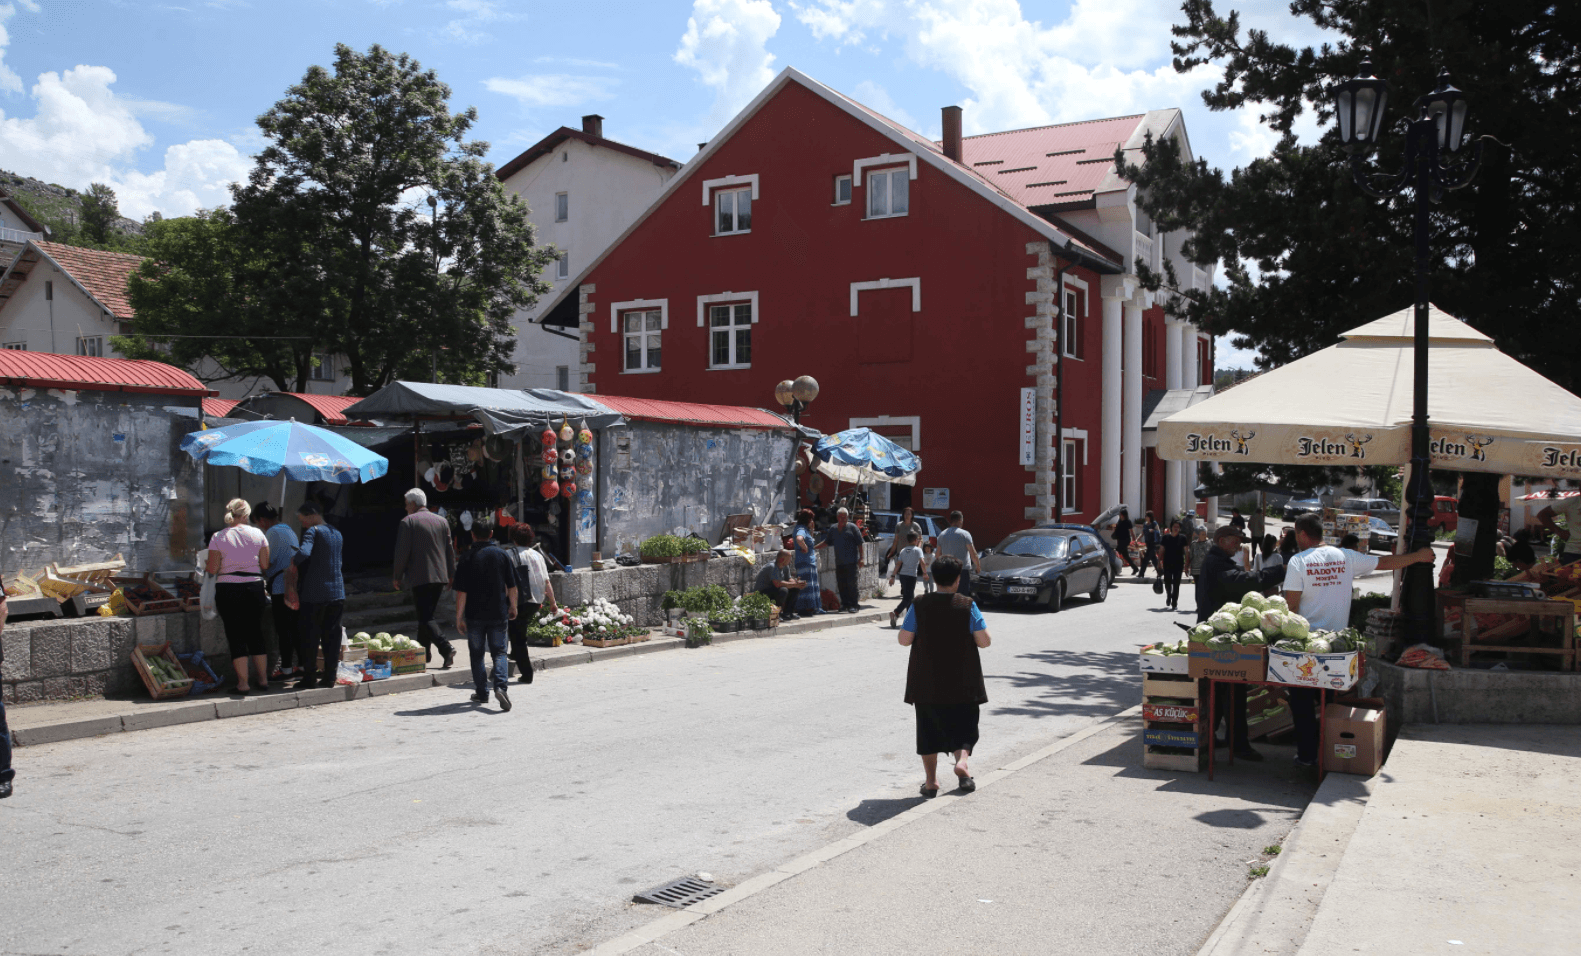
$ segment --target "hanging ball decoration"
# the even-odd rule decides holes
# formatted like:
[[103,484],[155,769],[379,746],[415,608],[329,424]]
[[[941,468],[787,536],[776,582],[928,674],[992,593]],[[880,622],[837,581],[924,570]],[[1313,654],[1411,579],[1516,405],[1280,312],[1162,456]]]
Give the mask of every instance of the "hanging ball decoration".
[[550,428],[546,428],[541,434],[540,439],[545,448],[552,448],[556,443],[557,438],[555,432]]
[[562,426],[559,432],[559,437],[562,442],[570,443],[573,439],[575,434],[567,419],[563,419]]
[[590,460],[593,456],[593,449],[590,443],[580,443],[575,450],[578,458],[584,460]]
[[574,451],[568,447],[561,450],[559,459],[562,464],[570,464],[575,461],[576,456]]
[[591,474],[592,470],[592,463],[585,459],[576,464],[576,470],[578,474],[585,477]]
[[555,498],[559,494],[560,488],[559,484],[555,481],[551,479],[543,482],[540,487],[540,492],[543,497],[547,499]]
[[565,482],[561,487],[560,493],[562,497],[569,499],[576,493],[576,484],[573,482]]
[[559,459],[559,453],[552,447],[547,447],[542,454],[542,460],[546,463],[556,463]]
[[800,475],[804,473],[807,469],[807,464],[802,458],[798,456],[795,461],[794,466],[795,474]]

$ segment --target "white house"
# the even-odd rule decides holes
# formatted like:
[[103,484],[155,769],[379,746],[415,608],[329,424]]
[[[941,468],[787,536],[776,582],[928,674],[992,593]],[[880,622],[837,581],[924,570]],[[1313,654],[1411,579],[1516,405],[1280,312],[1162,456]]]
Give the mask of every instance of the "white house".
[[126,279],[143,259],[136,256],[87,249],[30,239],[0,274],[0,345],[7,349],[116,358],[108,348],[109,337],[129,329],[133,313],[126,297]]
[[23,247],[30,240],[42,240],[48,238],[50,230],[31,216],[16,200],[4,192],[0,192],[0,264],[8,263]]
[[526,201],[539,243],[555,247],[562,255],[544,277],[553,287],[534,308],[517,313],[516,373],[499,376],[501,388],[576,388],[575,370],[580,362],[577,329],[580,318],[572,308],[564,315],[540,315],[547,303],[556,299],[559,290],[614,242],[656,198],[682,165],[677,161],[604,138],[602,116],[584,116],[581,131],[563,126],[499,168],[496,175],[508,190]]

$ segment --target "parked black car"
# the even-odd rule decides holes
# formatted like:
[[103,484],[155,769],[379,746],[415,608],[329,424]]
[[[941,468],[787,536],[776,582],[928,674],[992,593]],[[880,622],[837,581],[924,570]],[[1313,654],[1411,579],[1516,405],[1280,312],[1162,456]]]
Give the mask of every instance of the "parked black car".
[[1282,510],[1282,517],[1287,521],[1292,521],[1304,514],[1320,514],[1323,507],[1321,498],[1300,498],[1287,501]]
[[981,556],[982,573],[972,579],[973,596],[981,604],[1041,607],[1053,611],[1061,610],[1067,596],[1087,593],[1095,603],[1103,601],[1114,578],[1109,551],[1091,528],[1079,530],[1036,528],[1011,534]]
[[1113,546],[1112,535],[1113,524],[1122,510],[1130,510],[1124,505],[1118,505],[1102,513],[1089,525],[1049,521],[1040,523],[1035,527],[1040,530],[1069,530],[1086,532],[1095,536],[1108,554],[1111,573],[1110,582],[1118,580],[1124,563]]

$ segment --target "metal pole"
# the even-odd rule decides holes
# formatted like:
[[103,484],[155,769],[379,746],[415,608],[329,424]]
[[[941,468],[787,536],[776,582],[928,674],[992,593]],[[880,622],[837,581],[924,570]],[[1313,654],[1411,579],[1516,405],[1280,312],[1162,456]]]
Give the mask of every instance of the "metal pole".
[[[1413,359],[1413,412],[1411,442],[1411,486],[1408,490],[1411,537],[1410,550],[1430,546],[1434,533],[1427,523],[1433,499],[1429,468],[1429,373],[1430,211],[1438,153],[1436,124],[1430,119],[1413,123],[1409,134],[1416,139],[1417,165],[1414,184],[1416,201],[1414,222],[1416,295],[1414,313]],[[1432,632],[1433,564],[1414,564],[1405,570],[1402,607],[1415,642],[1426,642]]]

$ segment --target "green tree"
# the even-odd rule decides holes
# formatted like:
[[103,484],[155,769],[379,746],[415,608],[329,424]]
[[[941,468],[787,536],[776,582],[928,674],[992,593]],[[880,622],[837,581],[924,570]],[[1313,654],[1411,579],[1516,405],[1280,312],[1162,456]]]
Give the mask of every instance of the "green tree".
[[269,254],[272,282],[302,297],[296,315],[281,320],[312,328],[316,347],[345,356],[354,394],[366,394],[399,377],[428,379],[435,363],[444,381],[470,381],[510,369],[516,335],[509,318],[549,289],[538,275],[555,256],[550,248],[536,248],[525,204],[505,191],[484,159],[488,145],[464,138],[475,120],[475,110],[449,112],[450,89],[410,57],[375,46],[364,54],[338,44],[333,71],[316,66],[257,122],[269,144],[259,153],[248,182],[234,189],[234,219],[250,249],[289,236],[290,255]]
[[82,235],[90,242],[99,246],[110,246],[115,231],[114,227],[120,217],[116,194],[110,186],[96,182],[91,184],[88,191],[82,195],[80,210]]
[[[1277,366],[1332,344],[1344,330],[1409,305],[1414,301],[1411,196],[1377,202],[1355,188],[1335,127],[1326,89],[1356,73],[1367,56],[1392,88],[1385,135],[1372,165],[1390,173],[1400,167],[1411,99],[1433,89],[1442,66],[1471,97],[1470,131],[1498,139],[1484,144],[1481,170],[1471,187],[1446,196],[1433,212],[1433,300],[1493,338],[1502,350],[1574,392],[1581,387],[1581,324],[1572,319],[1581,284],[1581,191],[1576,188],[1575,157],[1581,149],[1581,127],[1572,120],[1581,108],[1581,21],[1568,4],[1544,0],[1431,0],[1293,0],[1290,11],[1335,34],[1335,43],[1297,49],[1256,30],[1242,32],[1237,15],[1219,16],[1210,0],[1185,0],[1174,46],[1176,69],[1184,73],[1205,62],[1222,66],[1224,78],[1202,96],[1210,110],[1258,109],[1264,123],[1283,136],[1271,154],[1227,174],[1202,162],[1183,163],[1170,145],[1147,144],[1143,165],[1122,164],[1121,174],[1139,184],[1142,206],[1161,228],[1193,230],[1182,251],[1196,263],[1222,262],[1227,288],[1188,293],[1171,308],[1218,334],[1238,333],[1235,345],[1260,350],[1265,367]],[[1324,130],[1317,143],[1300,144],[1291,133],[1297,116],[1314,108]]]

